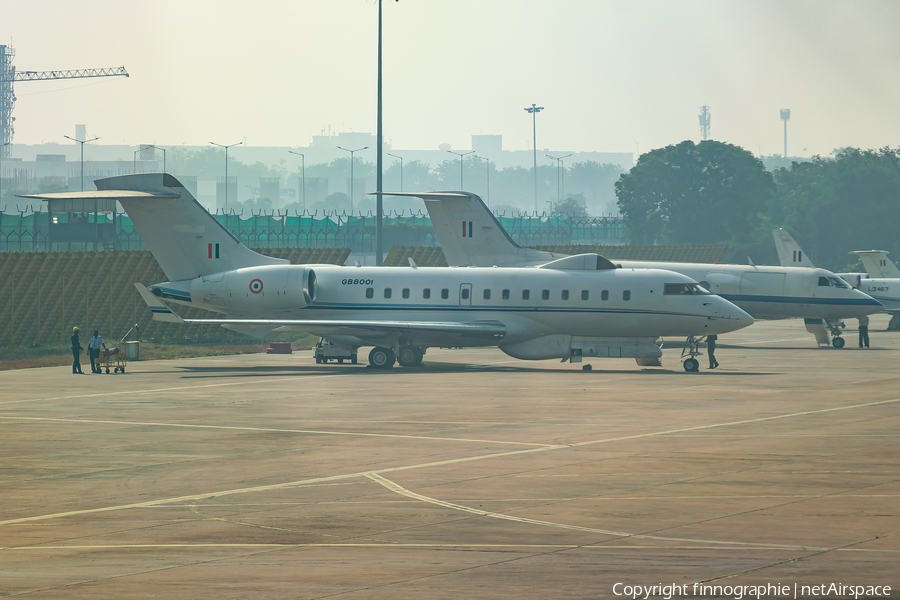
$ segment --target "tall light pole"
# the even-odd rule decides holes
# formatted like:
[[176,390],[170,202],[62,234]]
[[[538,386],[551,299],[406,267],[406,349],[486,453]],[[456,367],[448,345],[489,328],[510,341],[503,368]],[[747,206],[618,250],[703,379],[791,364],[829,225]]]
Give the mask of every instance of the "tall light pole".
[[69,136],[63,136],[66,138],[77,142],[81,144],[81,191],[84,191],[84,162],[83,158],[84,148],[84,144],[88,142],[95,141],[101,138],[97,137],[87,140],[78,140]]
[[[1,151],[0,153],[0,203],[2,203],[2,157],[3,153]],[[11,142],[5,142],[7,143],[0,144],[0,148],[2,148],[11,144]]]
[[214,142],[210,142],[211,145],[222,147],[225,149],[225,205],[226,223],[227,221],[228,197],[228,149],[231,147],[243,144],[244,141],[229,145],[224,145],[218,144]]
[[136,157],[140,150],[138,149],[133,152],[133,174],[136,174]]
[[288,153],[301,156],[302,162],[302,194],[303,210],[305,214],[306,208],[305,183],[305,154],[292,151],[288,151]]
[[538,202],[537,179],[536,145],[536,114],[545,108],[543,107],[538,107],[533,103],[530,108],[523,109],[532,114],[533,115],[533,139],[534,161],[534,184],[535,206],[535,211],[538,212]]
[[571,153],[561,157],[557,157],[546,155],[545,156],[551,159],[556,160],[558,164],[557,173],[557,182],[558,186],[557,193],[557,205],[561,202],[562,197],[564,194],[564,185],[562,181],[561,176],[562,160],[572,155]]
[[[354,207],[354,178],[353,174],[354,164],[354,154],[359,151],[367,149],[369,147],[358,148],[360,149],[351,150],[338,146],[336,147],[340,149],[349,152],[351,156],[350,164],[351,168],[351,172],[350,207],[351,217]],[[380,194],[378,194],[377,198],[380,198]],[[379,4],[380,7],[380,1]]]
[[463,189],[463,157],[469,154],[473,154],[475,152],[474,150],[465,152],[455,152],[451,150],[447,150],[447,152],[456,155],[460,157],[460,191],[464,190]]
[[395,155],[389,153],[385,153],[389,156],[396,158],[400,160],[400,191],[403,192],[403,159],[401,156]]
[[166,149],[161,148],[154,145],[145,145],[145,148],[152,148],[157,149],[162,151],[164,155],[164,167],[163,172],[166,173]]
[[482,157],[476,155],[474,158],[485,160],[487,168],[486,173],[486,185],[487,193],[486,197],[488,208],[490,205],[490,182],[489,178],[490,172],[490,159]]
[[790,118],[791,114],[791,109],[780,109],[780,116],[784,123],[784,158],[787,159],[787,123]]

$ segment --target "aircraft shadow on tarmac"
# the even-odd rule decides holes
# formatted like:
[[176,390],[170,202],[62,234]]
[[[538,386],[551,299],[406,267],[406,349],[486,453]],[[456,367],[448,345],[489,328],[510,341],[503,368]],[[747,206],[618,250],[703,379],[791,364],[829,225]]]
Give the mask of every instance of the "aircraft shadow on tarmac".
[[[643,376],[656,375],[695,375],[699,373],[687,373],[680,369],[664,368],[605,369],[599,368],[589,371],[579,369],[546,367],[491,365],[431,362],[418,367],[407,368],[395,367],[389,370],[372,368],[366,365],[335,365],[327,366],[313,365],[224,367],[214,366],[181,366],[177,368],[188,378],[282,377],[286,375],[356,375],[389,374],[401,377],[424,373],[453,372],[463,373],[467,372],[560,373],[580,374],[585,376],[602,375],[639,374]],[[717,376],[754,375],[770,375],[774,373],[721,370],[713,372]],[[711,370],[701,369],[700,374]]]
[[717,349],[761,350],[780,350],[803,351],[844,351],[865,350],[866,352],[879,351],[888,351],[892,348],[869,348],[861,349],[853,345],[847,344],[845,348],[839,349],[830,346],[826,347],[818,347],[806,345],[798,346],[793,346],[781,345],[775,346],[753,345],[727,344],[718,343]]

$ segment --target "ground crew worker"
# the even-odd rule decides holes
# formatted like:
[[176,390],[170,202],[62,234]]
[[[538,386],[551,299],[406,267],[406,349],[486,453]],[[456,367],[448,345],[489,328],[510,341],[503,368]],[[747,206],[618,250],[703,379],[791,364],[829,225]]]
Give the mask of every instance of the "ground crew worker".
[[100,348],[106,349],[106,348],[103,338],[99,336],[98,330],[94,330],[92,337],[89,340],[89,346],[88,346],[92,372],[95,374],[101,373],[101,369],[95,365],[95,360],[100,356]]
[[859,337],[859,348],[869,348],[869,340],[868,331],[869,317],[865,315],[858,318],[859,326],[858,325]]
[[71,338],[72,350],[74,359],[73,364],[73,374],[82,374],[79,356],[80,352],[83,348],[80,344],[79,337],[79,328],[75,325]]
[[717,335],[708,335],[707,338],[707,348],[709,360],[709,368],[713,369],[719,366],[719,364],[714,355],[715,349],[716,347]]

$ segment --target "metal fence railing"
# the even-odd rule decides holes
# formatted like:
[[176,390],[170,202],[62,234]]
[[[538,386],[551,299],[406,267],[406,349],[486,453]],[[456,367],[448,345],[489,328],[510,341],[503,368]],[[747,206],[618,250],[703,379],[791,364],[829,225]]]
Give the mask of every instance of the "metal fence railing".
[[[147,250],[146,246],[129,218],[125,214],[57,213],[19,211],[15,212],[0,212],[0,252],[35,252],[117,250]],[[325,215],[266,213],[248,215],[217,213],[214,217],[247,246],[258,248],[309,248],[346,247],[355,252],[375,252],[375,218],[371,215]],[[535,215],[514,217],[496,216],[513,240],[523,246],[585,244],[617,244],[624,237],[624,226],[620,216],[590,217]],[[388,213],[383,220],[384,246],[438,246],[438,242],[427,214]]]

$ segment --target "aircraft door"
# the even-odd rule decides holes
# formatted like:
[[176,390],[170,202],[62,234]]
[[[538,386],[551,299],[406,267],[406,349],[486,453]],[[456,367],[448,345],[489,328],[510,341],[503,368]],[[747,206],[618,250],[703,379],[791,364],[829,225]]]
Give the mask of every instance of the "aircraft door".
[[459,306],[472,306],[472,283],[464,283],[460,285],[459,294]]

